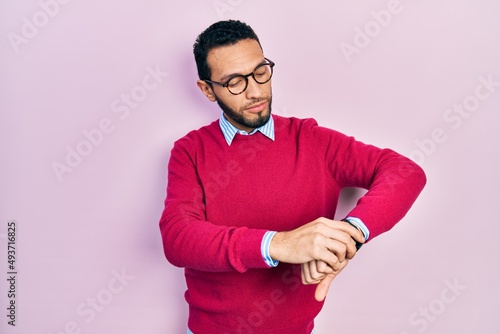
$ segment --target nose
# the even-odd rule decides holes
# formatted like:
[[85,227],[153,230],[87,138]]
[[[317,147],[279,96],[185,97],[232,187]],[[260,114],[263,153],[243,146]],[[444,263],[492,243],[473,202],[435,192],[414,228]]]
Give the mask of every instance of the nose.
[[253,77],[254,76],[250,76],[248,79],[248,85],[246,90],[245,91],[247,100],[248,99],[254,99],[262,97],[264,90],[263,92],[264,85],[257,83]]

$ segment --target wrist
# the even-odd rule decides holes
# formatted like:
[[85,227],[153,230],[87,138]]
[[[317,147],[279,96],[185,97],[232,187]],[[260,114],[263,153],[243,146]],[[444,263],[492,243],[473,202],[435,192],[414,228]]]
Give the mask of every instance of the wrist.
[[281,252],[282,246],[283,234],[286,232],[276,232],[270,242],[269,247],[269,253],[270,257],[276,261],[281,261]]

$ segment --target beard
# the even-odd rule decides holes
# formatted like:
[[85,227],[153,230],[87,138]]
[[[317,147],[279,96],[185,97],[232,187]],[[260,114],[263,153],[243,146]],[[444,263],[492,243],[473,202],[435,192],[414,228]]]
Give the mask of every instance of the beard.
[[[268,122],[271,116],[272,96],[268,98],[258,99],[253,100],[244,108],[242,108],[243,111],[239,112],[232,108],[228,106],[216,96],[215,96],[217,103],[222,110],[226,116],[238,124],[253,129],[258,128],[262,126]],[[244,116],[243,112],[246,107],[257,104],[268,100],[268,108],[254,115],[258,117],[251,119]]]

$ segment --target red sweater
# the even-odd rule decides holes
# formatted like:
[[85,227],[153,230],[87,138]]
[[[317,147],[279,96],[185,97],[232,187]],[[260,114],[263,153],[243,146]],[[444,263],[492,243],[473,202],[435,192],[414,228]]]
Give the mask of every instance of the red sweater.
[[300,278],[300,265],[281,264],[271,269],[265,264],[261,252],[262,237],[267,230],[285,231],[294,229],[319,217],[333,218],[341,189],[345,187],[360,187],[368,190],[348,216],[359,217],[370,230],[370,240],[393,227],[408,211],[426,182],[424,173],[414,162],[392,151],[364,144],[333,130],[318,126],[313,119],[286,118],[273,115],[275,123],[275,142],[258,132],[251,136],[237,135],[229,147],[217,121],[190,133],[176,142],[172,150],[168,168],[167,196],[160,226],[166,258],[175,266],[184,267],[187,286],[185,297],[189,305],[189,327],[195,334],[228,333],[257,333],[310,334],[315,317],[324,305],[314,299],[315,285],[302,285]]

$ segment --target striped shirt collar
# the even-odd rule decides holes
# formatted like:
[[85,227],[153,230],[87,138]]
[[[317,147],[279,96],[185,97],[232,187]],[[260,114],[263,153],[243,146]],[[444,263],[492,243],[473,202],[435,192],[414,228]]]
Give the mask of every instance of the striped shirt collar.
[[260,127],[255,129],[251,133],[247,133],[246,131],[238,129],[229,122],[225,117],[223,113],[220,118],[219,124],[228,145],[232,145],[231,144],[234,138],[237,133],[243,135],[252,135],[258,131],[273,141],[274,141],[275,137],[274,126],[274,121],[272,116],[270,117],[268,122]]

